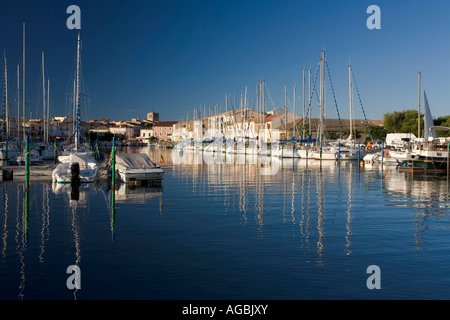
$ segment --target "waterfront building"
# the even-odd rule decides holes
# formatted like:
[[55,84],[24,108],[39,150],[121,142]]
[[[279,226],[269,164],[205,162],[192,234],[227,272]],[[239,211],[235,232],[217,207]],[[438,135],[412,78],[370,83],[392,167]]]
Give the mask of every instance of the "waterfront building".
[[172,140],[172,134],[174,131],[174,125],[178,122],[176,121],[163,121],[157,123],[153,125],[153,136],[159,140],[167,141],[168,140]]

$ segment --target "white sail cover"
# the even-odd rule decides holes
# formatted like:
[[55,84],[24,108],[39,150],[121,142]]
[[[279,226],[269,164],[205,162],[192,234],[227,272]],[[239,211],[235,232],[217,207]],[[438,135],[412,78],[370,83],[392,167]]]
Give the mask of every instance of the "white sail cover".
[[134,169],[155,168],[157,167],[157,165],[151,161],[151,160],[147,154],[141,153],[137,153],[135,154],[120,154],[116,155],[116,168],[120,170]]
[[434,125],[430,110],[428,103],[427,97],[425,91],[424,92],[424,103],[425,107],[424,114],[424,138],[427,142],[431,138],[437,138],[437,136],[436,131],[432,129]]

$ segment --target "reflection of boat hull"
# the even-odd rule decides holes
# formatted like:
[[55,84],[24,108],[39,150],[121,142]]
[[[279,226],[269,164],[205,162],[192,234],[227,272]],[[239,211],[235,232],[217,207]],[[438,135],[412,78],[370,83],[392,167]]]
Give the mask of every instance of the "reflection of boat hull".
[[272,150],[272,156],[283,158],[299,158],[303,157],[301,155],[300,149],[294,149],[291,147],[284,147],[280,146],[279,148]]
[[344,149],[339,152],[339,151],[333,148],[328,150],[326,149],[322,151],[322,155],[321,156],[319,151],[315,151],[314,150],[310,157],[316,160],[339,160],[343,161],[348,160],[362,160],[366,154],[365,153],[364,151],[360,151],[358,155],[358,150],[346,150]]
[[118,190],[116,188],[116,195],[115,199],[116,203],[145,203],[149,200],[162,197],[163,193],[163,187],[144,187],[146,186],[137,187],[127,184],[120,184]]
[[396,166],[400,165],[403,161],[401,161],[398,159],[390,157],[382,157],[381,151],[377,153],[370,153],[364,156],[363,160],[366,164],[383,163],[383,165],[389,166],[391,165]]
[[311,154],[310,158],[316,160],[332,160],[336,161],[338,157],[338,153],[337,152],[323,151],[321,156],[319,151],[313,151]]

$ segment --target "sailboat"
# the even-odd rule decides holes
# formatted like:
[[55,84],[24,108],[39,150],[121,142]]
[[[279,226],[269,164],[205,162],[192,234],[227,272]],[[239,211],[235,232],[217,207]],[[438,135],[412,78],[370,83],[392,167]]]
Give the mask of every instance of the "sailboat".
[[362,159],[366,153],[362,150],[358,150],[358,144],[353,136],[353,130],[354,126],[353,119],[353,100],[352,77],[352,69],[349,64],[349,96],[350,118],[350,133],[348,138],[344,140],[339,140],[331,144],[324,149],[322,153],[322,160],[355,160]]
[[36,148],[36,152],[40,155],[38,156],[43,160],[50,160],[54,158],[54,150],[53,146],[49,142],[49,105],[50,101],[49,97],[50,91],[50,81],[51,80],[47,79],[47,93],[45,86],[45,79],[44,56],[44,52],[42,52],[42,78],[43,88],[42,86],[43,92],[43,114],[44,124],[43,122],[44,131],[43,142]]
[[336,159],[337,152],[331,149],[324,149],[323,146],[324,140],[323,138],[324,120],[325,92],[325,51],[322,51],[322,56],[320,60],[320,101],[319,99],[320,107],[320,121],[318,138],[319,146],[313,147],[310,158],[318,160],[325,160],[329,159],[331,160]]
[[2,130],[2,134],[4,141],[0,143],[0,160],[5,161],[3,160],[8,160],[13,159],[19,154],[19,150],[17,146],[13,144],[11,140],[8,141],[8,137],[10,133],[9,123],[8,96],[8,90],[7,86],[8,82],[7,77],[7,61],[5,56],[4,61],[4,82],[3,93],[4,91],[3,98],[3,113]]
[[74,149],[65,151],[69,154],[57,157],[59,162],[52,174],[52,179],[54,183],[91,183],[95,181],[100,177],[98,165],[91,153],[85,148],[80,146],[81,137],[80,136],[80,66],[81,62],[80,41],[80,34],[78,34],[77,51],[76,91],[75,99],[76,117],[75,140],[75,145]]
[[293,121],[293,134],[291,139],[287,139],[288,129],[288,124],[287,101],[287,89],[285,86],[285,115],[284,119],[285,135],[285,139],[280,141],[277,148],[272,149],[272,155],[277,157],[284,158],[301,158],[300,149],[295,149],[295,144],[297,141],[295,138],[295,125],[296,121],[295,116],[296,118],[295,111],[295,86],[294,89],[294,100]]
[[413,140],[411,147],[411,154],[409,160],[408,158],[398,170],[402,172],[433,173],[443,174],[447,172],[448,152],[448,143],[450,143],[450,137],[437,138],[436,130],[450,130],[450,128],[437,126],[434,126],[426,94],[424,90],[424,137]]

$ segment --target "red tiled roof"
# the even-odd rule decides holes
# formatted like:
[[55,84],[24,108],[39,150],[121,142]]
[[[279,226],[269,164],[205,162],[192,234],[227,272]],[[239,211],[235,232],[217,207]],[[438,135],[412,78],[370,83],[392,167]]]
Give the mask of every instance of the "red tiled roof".
[[167,127],[171,126],[170,127],[179,122],[177,121],[162,121],[157,123],[152,127]]
[[265,120],[266,122],[271,120],[282,115],[283,114],[275,114],[277,115],[272,115],[265,118]]

